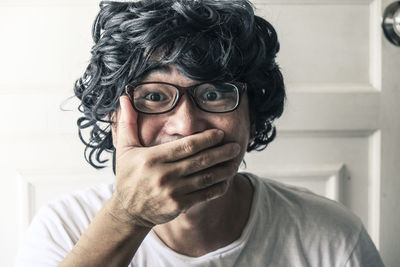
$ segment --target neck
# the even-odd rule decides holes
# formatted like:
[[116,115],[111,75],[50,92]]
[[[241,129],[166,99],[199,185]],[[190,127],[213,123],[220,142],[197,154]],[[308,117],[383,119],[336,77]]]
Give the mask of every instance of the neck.
[[179,216],[171,222],[154,227],[154,231],[163,242],[169,247],[177,252],[188,256],[197,257],[225,246],[231,243],[239,238],[249,218],[253,192],[251,184],[244,176],[237,174],[230,182],[227,193],[221,197],[213,200],[195,205]]

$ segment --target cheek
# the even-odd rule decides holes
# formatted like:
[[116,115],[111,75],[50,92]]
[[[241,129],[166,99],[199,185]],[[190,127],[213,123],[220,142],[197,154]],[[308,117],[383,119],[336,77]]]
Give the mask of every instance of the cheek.
[[143,146],[152,146],[156,141],[158,137],[158,136],[162,131],[163,122],[161,118],[158,116],[151,116],[142,114],[138,114],[138,136],[140,141]]
[[233,113],[227,118],[222,118],[215,124],[217,127],[225,132],[225,142],[238,142],[241,146],[243,151],[246,151],[248,144],[250,140],[250,123],[248,115],[246,112],[242,112],[238,111]]
[[249,141],[250,141],[249,120],[243,117],[239,116],[235,116],[231,121],[232,123],[228,122],[224,124],[223,123],[221,127],[217,127],[225,132],[224,143],[235,142],[239,144],[241,148],[240,154],[236,156],[233,160],[239,167],[246,153]]
[[241,155],[243,157],[247,149],[248,144],[251,140],[250,129],[250,120],[247,102],[246,98],[243,104],[238,110],[234,112],[234,116],[232,128],[231,132],[233,133],[233,140],[237,142],[241,145],[242,150]]

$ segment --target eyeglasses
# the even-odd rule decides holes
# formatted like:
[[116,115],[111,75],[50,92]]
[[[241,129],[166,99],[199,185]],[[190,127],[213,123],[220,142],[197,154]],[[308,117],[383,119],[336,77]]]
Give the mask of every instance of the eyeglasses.
[[130,98],[133,106],[138,112],[148,114],[159,114],[168,112],[175,108],[183,95],[187,92],[198,108],[204,111],[212,113],[224,113],[233,111],[239,106],[242,93],[246,90],[246,84],[237,82],[211,83],[202,83],[187,87],[183,87],[165,82],[142,82],[144,83],[130,84],[125,87],[125,92]]

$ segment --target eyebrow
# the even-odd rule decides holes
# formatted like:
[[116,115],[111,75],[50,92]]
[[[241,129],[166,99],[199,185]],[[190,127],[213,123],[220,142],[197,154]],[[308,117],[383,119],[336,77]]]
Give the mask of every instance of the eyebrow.
[[172,73],[172,69],[170,65],[160,65],[148,71],[143,77],[143,79],[145,79],[151,74],[157,73],[166,74],[170,74]]

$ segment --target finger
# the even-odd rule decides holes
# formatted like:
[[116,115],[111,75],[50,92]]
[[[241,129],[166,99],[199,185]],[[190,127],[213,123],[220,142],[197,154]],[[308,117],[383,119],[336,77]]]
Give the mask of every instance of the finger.
[[173,167],[176,169],[179,176],[187,176],[209,168],[220,163],[233,159],[240,153],[240,145],[236,143],[229,143],[217,147],[211,148],[196,154],[188,158],[175,163],[168,163],[174,165]]
[[122,95],[120,98],[120,112],[118,112],[118,116],[116,124],[117,134],[117,148],[135,147],[142,146],[138,137],[137,116],[137,112],[133,108],[130,100],[128,96]]
[[159,145],[152,148],[159,159],[163,160],[163,162],[174,162],[191,156],[203,150],[214,146],[221,142],[224,136],[224,132],[218,129],[210,129],[199,133],[188,136],[175,141],[170,142]]
[[202,171],[189,176],[182,179],[177,180],[179,191],[188,194],[199,190],[204,189],[213,185],[221,182],[226,181],[236,175],[238,168],[238,164],[234,161],[229,161],[224,163]]

